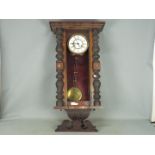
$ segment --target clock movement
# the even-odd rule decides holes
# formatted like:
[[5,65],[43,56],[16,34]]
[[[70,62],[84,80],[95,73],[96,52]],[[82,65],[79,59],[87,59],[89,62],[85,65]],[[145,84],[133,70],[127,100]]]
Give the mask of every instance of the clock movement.
[[75,131],[90,132],[97,131],[96,127],[87,119],[93,109],[94,110],[101,105],[100,97],[100,88],[101,84],[100,79],[100,64],[99,47],[98,43],[99,39],[99,34],[102,30],[105,24],[105,21],[95,20],[54,20],[50,22],[51,29],[56,35],[57,42],[56,49],[56,69],[57,73],[56,78],[57,78],[56,85],[57,91],[56,100],[56,104],[55,109],[65,110],[70,120],[64,120],[61,125],[59,125],[55,131]]

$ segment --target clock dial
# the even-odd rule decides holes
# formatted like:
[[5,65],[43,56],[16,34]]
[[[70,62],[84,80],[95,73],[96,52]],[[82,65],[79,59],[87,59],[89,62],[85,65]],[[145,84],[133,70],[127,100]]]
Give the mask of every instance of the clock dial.
[[74,35],[70,38],[68,43],[68,47],[70,51],[71,52],[75,54],[77,54],[81,55],[87,51],[88,47],[88,42],[85,36],[80,34],[75,34],[77,35]]

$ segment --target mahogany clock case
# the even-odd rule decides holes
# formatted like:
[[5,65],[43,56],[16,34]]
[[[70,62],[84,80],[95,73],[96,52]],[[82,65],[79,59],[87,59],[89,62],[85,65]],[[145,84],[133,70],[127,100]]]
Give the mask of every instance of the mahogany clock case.
[[74,70],[75,56],[72,55],[67,46],[69,38],[73,35],[78,34],[80,34],[86,37],[88,41],[89,46],[86,52],[81,56],[76,56],[77,60],[77,64],[78,78],[77,83],[82,92],[82,99],[83,103],[89,101],[91,106],[96,106],[100,105],[100,86],[101,84],[99,78],[100,78],[99,71],[100,73],[99,47],[98,43],[99,39],[98,35],[102,30],[105,24],[105,22],[104,21],[96,20],[55,20],[50,22],[51,30],[56,34],[57,42],[56,50],[57,52],[56,56],[57,60],[56,59],[57,67],[57,84],[56,82],[57,88],[57,105],[56,103],[57,108],[60,108],[67,105],[68,104],[67,93],[68,89],[72,87],[73,85],[73,81],[74,75],[73,77]]
[[[100,77],[100,65],[99,44],[98,46],[99,37],[98,35],[102,30],[105,24],[105,21],[89,20],[74,20],[70,21],[62,20],[57,21],[50,21],[51,30],[56,34],[57,41],[56,52],[57,52],[56,56],[57,60],[56,59],[57,66],[56,71],[57,69],[57,80],[56,84],[57,88],[57,94],[56,109],[61,109],[59,110],[65,109],[69,117],[73,121],[64,121],[55,131],[82,131],[86,132],[91,131],[97,131],[97,129],[92,125],[90,121],[84,121],[89,116],[91,109],[95,109],[97,105],[97,107],[101,105],[100,98],[100,84],[101,86]],[[87,51],[81,55],[74,54],[70,51],[68,45],[68,41],[73,35],[77,34],[85,37],[88,42],[88,46]],[[78,101],[70,101],[70,98],[68,98],[68,91],[75,87],[75,80],[76,82],[76,86],[82,93],[82,98]],[[72,103],[77,103],[77,105],[72,105]],[[76,74],[76,81],[75,78],[75,72]],[[76,65],[76,71],[74,70]],[[73,94],[76,95],[76,93]]]

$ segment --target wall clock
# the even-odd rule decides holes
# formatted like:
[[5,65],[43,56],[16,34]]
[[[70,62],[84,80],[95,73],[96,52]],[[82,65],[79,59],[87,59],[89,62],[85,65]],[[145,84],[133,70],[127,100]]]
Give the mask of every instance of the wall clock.
[[65,110],[70,120],[64,120],[61,125],[57,127],[56,131],[77,131],[90,132],[97,131],[96,127],[87,119],[91,111],[95,109],[101,105],[100,98],[100,86],[101,84],[99,71],[100,73],[99,47],[98,43],[99,39],[99,34],[102,30],[105,24],[105,21],[95,20],[55,20],[50,22],[51,29],[56,35],[57,42],[56,51],[57,52],[56,57],[56,69],[57,73],[56,77],[57,79],[56,86],[57,90],[56,101],[55,109]]

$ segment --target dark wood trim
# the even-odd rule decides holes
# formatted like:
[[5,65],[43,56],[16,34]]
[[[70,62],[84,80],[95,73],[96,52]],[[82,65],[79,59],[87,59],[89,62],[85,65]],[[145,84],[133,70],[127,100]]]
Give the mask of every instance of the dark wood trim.
[[104,27],[105,23],[103,20],[52,20],[50,23],[51,29],[55,34],[57,30],[58,29],[62,28],[60,29],[73,30],[84,30],[95,29],[99,31],[102,31],[103,27]]
[[99,34],[98,30],[94,29],[93,32],[93,53],[94,51],[93,56],[93,70],[94,74],[93,72],[94,79],[93,83],[94,91],[94,106],[99,106],[101,105],[100,98],[101,97],[100,94],[100,88],[101,84],[100,79],[100,68],[98,67],[94,67],[95,64],[100,64],[99,57],[100,59],[99,50],[100,50],[99,47],[98,42],[99,38]]
[[90,41],[89,48],[89,80],[90,94],[90,101],[91,99],[90,105],[93,105],[93,96],[92,96],[94,91],[93,86],[93,70],[92,66],[93,58],[93,34],[91,29],[89,32],[89,43]]
[[64,65],[64,69],[63,73],[64,77],[63,82],[64,80],[64,85],[63,89],[64,93],[64,105],[68,106],[67,105],[67,81],[66,83],[67,79],[67,55],[66,57],[67,53],[67,43],[66,45],[67,40],[66,31],[64,31],[63,36],[63,47],[64,51],[63,49],[64,61],[63,59]]
[[[64,77],[63,72],[64,68],[57,67],[57,71],[56,69],[57,73],[56,78],[57,78],[56,85],[57,91],[56,100],[57,98],[56,105],[59,106],[63,106],[64,104],[64,90],[63,92],[64,83],[63,79]],[[56,64],[64,64],[63,62],[64,58],[63,51],[64,50],[63,47],[63,31],[64,30],[61,29],[57,30],[56,34],[57,44],[56,49],[57,53],[56,55],[57,61],[56,59]]]

